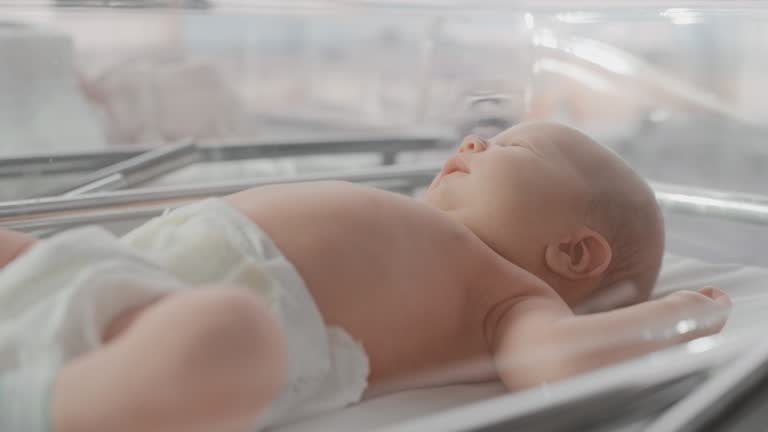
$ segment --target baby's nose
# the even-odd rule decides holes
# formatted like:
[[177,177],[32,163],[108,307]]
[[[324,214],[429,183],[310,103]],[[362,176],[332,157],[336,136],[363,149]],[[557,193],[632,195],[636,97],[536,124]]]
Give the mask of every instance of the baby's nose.
[[458,151],[461,152],[481,152],[487,149],[488,143],[482,138],[474,135],[470,135],[464,139]]

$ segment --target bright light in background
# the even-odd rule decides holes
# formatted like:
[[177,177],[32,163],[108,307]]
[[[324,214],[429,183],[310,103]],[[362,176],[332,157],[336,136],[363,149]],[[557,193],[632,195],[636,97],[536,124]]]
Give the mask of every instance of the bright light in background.
[[525,25],[528,30],[533,29],[535,25],[534,16],[530,13],[525,13],[524,18]]
[[560,39],[551,31],[542,29],[536,32],[533,37],[533,44],[537,46],[541,46],[554,49],[558,49],[598,65],[612,72],[619,74],[626,75],[631,74],[634,70],[633,66],[621,56],[621,53],[610,47],[590,40],[571,38]]
[[673,24],[680,25],[684,25],[693,24],[701,21],[699,14],[690,9],[682,8],[670,8],[660,13],[661,16],[669,18]]
[[536,32],[533,36],[533,44],[537,46],[541,46],[549,48],[558,49],[558,43],[557,39],[553,33],[549,31],[545,30],[541,30]]
[[610,82],[600,77],[591,71],[574,64],[555,59],[542,59],[535,62],[533,67],[534,73],[546,72],[550,72],[565,76],[583,84],[588,87],[597,91],[608,92],[614,89]]
[[576,11],[578,12],[572,12],[560,13],[556,15],[556,19],[562,22],[573,24],[577,24],[594,23],[600,21],[600,14],[592,12]]
[[576,56],[595,63],[610,71],[614,72],[618,74],[627,75],[632,73],[633,69],[631,65],[617,54],[596,43],[587,40],[583,41],[574,42],[571,47],[571,52]]
[[690,353],[694,354],[704,352],[709,350],[717,346],[717,342],[714,337],[709,336],[696,339],[687,343],[686,346],[686,350]]

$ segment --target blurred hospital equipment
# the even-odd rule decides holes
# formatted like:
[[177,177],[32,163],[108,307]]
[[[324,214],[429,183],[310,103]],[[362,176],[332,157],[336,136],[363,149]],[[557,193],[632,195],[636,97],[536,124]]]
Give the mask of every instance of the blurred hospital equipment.
[[103,133],[96,114],[87,103],[79,88],[79,84],[74,64],[72,40],[64,33],[40,29],[17,21],[3,20],[0,14],[0,57],[3,65],[0,71],[0,157],[10,156],[19,151],[18,144],[22,143],[28,152],[44,153],[65,150],[68,142],[77,142],[80,147],[86,149],[103,148]]

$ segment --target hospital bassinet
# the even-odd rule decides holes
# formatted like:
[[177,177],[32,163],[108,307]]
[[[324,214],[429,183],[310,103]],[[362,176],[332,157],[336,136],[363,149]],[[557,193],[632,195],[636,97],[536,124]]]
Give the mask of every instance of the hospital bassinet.
[[[420,194],[464,133],[490,134],[524,120],[551,119],[580,128],[619,153],[651,181],[665,213],[669,249],[658,292],[716,284],[735,297],[734,315],[723,336],[649,356],[613,368],[518,394],[504,395],[497,383],[417,390],[374,399],[330,415],[287,426],[279,430],[641,430],[659,413],[726,368],[719,366],[747,353],[754,339],[749,331],[766,326],[768,267],[768,195],[764,180],[768,166],[768,93],[766,44],[768,9],[756,2],[562,1],[376,1],[101,0],[0,1],[0,226],[46,235],[84,224],[100,224],[120,234],[164,210],[193,200],[272,183],[335,179],[365,183],[407,194]],[[751,431],[748,413],[718,422]],[[721,404],[734,390],[727,386],[714,392]]]

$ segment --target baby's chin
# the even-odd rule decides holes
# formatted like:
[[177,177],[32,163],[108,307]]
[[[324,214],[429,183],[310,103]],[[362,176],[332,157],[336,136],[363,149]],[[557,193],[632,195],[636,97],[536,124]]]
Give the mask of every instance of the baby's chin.
[[430,188],[423,192],[419,199],[428,206],[440,209],[439,203],[439,199],[435,196],[438,195]]
[[449,210],[449,209],[441,198],[439,191],[431,190],[427,190],[420,198],[423,203],[430,207],[434,208],[438,210],[445,211]]
[[463,200],[458,190],[455,189],[445,177],[439,175],[423,193],[420,200],[429,206],[444,211],[452,211],[464,207]]
[[437,190],[440,183],[440,174],[433,179],[431,183],[421,194],[419,198],[423,201],[428,203],[435,202],[438,194]]

